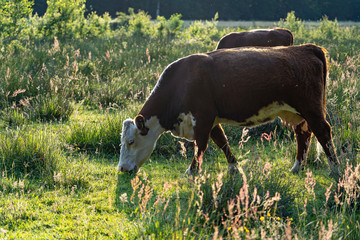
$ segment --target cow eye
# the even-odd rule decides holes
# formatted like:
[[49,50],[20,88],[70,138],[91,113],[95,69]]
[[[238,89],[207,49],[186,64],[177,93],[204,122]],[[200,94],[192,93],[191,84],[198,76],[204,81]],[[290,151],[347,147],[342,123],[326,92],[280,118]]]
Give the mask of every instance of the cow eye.
[[134,140],[132,139],[128,141],[128,144],[131,145],[134,143]]

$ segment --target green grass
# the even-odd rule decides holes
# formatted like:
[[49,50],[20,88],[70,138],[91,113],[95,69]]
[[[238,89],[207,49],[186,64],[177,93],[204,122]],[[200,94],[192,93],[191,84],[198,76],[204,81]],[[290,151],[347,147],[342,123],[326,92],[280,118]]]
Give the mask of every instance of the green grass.
[[[356,26],[340,26],[324,19],[315,26],[289,18],[278,25],[292,29],[296,44],[308,42],[319,44],[328,50],[330,71],[327,89],[327,117],[333,128],[334,141],[346,178],[340,183],[341,195],[335,183],[328,175],[329,171],[323,153],[320,162],[315,162],[315,144],[312,145],[306,169],[296,176],[289,172],[296,154],[296,143],[292,132],[275,124],[250,130],[250,140],[240,144],[244,130],[226,125],[225,130],[242,171],[238,176],[227,175],[227,164],[223,153],[211,141],[205,154],[202,174],[190,177],[183,174],[191,162],[193,147],[185,142],[186,153],[177,139],[168,134],[161,136],[150,159],[142,167],[136,176],[116,172],[116,166],[119,160],[120,136],[123,120],[136,115],[164,68],[174,60],[189,54],[213,50],[217,40],[226,33],[243,29],[222,26],[217,28],[214,22],[200,22],[183,28],[170,37],[162,37],[149,33],[128,33],[120,29],[112,31],[110,35],[83,39],[26,39],[7,45],[0,52],[0,239],[236,239],[246,238],[253,239],[321,239],[356,239],[360,238],[359,212],[360,154],[360,119],[359,114],[360,28]],[[273,131],[272,138],[267,140],[261,134]]]

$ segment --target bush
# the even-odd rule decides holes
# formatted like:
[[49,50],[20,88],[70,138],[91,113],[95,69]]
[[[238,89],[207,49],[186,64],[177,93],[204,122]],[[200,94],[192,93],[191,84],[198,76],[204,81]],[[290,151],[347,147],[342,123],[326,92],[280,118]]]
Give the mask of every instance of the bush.
[[44,36],[52,38],[55,36],[62,38],[66,37],[69,38],[76,37],[80,37],[83,32],[83,27],[85,24],[84,14],[85,12],[85,0],[48,0],[47,2],[48,6],[46,12],[43,17],[42,22],[39,26],[39,30]]
[[129,22],[129,26],[128,28],[130,33],[134,35],[138,35],[142,36],[145,35],[150,35],[151,33],[151,26],[150,22],[151,16],[141,10],[139,10],[137,14],[136,14],[132,8],[129,8],[129,16],[130,14]]
[[27,27],[27,18],[31,16],[32,12],[33,1],[25,0],[0,0],[0,37],[18,38],[21,33],[23,29]]
[[180,33],[180,29],[181,29],[183,25],[183,21],[181,19],[182,15],[180,14],[174,14],[170,16],[170,17],[167,21],[166,18],[162,16],[158,16],[157,19],[156,27],[157,31],[160,36],[164,36],[171,39],[172,38],[173,38]]
[[295,16],[295,13],[296,12],[292,11],[288,13],[286,18],[284,19],[280,19],[279,23],[278,21],[278,26],[284,28],[288,29],[294,33],[297,34],[301,34],[304,30],[304,22]]
[[327,16],[324,16],[320,21],[320,26],[318,30],[319,36],[320,38],[327,39],[331,39],[332,41],[337,40],[337,39],[339,36],[339,27],[338,23],[336,19],[334,21],[330,21]]
[[101,17],[96,14],[96,12],[91,12],[87,17],[82,35],[88,37],[104,36],[108,36],[111,32],[110,30],[110,26],[111,18],[108,13],[106,13]]
[[195,40],[201,41],[207,44],[212,43],[215,41],[217,41],[222,37],[223,33],[216,27],[217,25],[218,14],[217,12],[212,20],[213,21],[194,21],[184,32],[184,38],[188,40],[193,39],[197,39]]

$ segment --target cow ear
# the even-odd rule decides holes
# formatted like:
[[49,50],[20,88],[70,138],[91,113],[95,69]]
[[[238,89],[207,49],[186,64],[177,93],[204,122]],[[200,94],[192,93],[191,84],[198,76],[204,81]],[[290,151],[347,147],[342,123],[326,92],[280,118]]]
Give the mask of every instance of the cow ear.
[[146,126],[145,128],[145,120],[144,116],[143,116],[140,114],[135,117],[135,123],[137,127],[140,131],[140,134],[143,135],[147,135],[147,134],[149,130]]

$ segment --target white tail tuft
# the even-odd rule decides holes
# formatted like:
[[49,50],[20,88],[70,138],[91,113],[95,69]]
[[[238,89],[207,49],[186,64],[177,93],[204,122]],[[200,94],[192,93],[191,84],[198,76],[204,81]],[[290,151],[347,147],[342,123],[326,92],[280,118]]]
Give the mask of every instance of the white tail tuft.
[[315,140],[317,141],[316,146],[316,156],[314,162],[321,162],[320,156],[323,151],[323,149],[320,143],[318,142],[320,141]]

